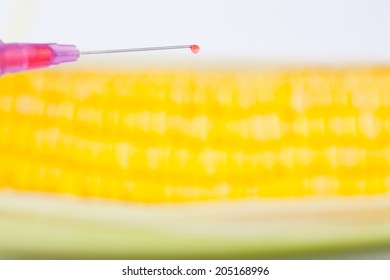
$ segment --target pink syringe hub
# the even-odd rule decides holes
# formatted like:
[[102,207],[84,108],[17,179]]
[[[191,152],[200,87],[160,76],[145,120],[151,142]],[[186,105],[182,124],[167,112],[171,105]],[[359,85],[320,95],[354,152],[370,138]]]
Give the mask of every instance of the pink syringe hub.
[[73,45],[61,45],[53,43],[51,44],[31,44],[9,43],[5,44],[0,41],[0,76],[7,73],[14,73],[32,69],[48,67],[59,64],[76,61],[80,55],[80,51]]

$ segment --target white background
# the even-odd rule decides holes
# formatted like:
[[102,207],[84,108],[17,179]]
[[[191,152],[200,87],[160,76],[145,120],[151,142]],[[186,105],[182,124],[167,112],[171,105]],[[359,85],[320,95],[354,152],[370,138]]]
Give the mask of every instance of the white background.
[[[5,42],[16,41],[69,43],[76,44],[82,49],[114,48],[195,43],[201,44],[202,60],[253,60],[283,62],[316,63],[390,63],[390,1],[386,0],[243,0],[126,0],[92,1],[74,0],[0,0],[0,38]],[[186,59],[188,54],[174,53],[180,59]]]
[[[390,270],[387,261],[283,261],[267,261],[263,260],[243,261],[207,261],[203,260],[199,261],[180,261],[174,260],[172,261],[0,261],[0,278],[10,280],[28,279],[31,280],[45,280],[94,279],[98,280],[119,279],[125,280],[130,279],[148,280],[169,279],[196,279],[200,280],[217,279],[237,279],[250,280],[254,279],[273,280],[281,280],[290,279],[309,280],[351,279],[358,280],[363,279],[388,280],[390,277]],[[208,275],[202,276],[123,276],[121,270],[128,267],[133,268],[145,267],[150,269],[157,268],[175,268],[179,266],[183,269],[183,273],[187,269],[207,269]],[[269,275],[255,276],[215,276],[216,267],[259,267],[257,266],[268,267]]]

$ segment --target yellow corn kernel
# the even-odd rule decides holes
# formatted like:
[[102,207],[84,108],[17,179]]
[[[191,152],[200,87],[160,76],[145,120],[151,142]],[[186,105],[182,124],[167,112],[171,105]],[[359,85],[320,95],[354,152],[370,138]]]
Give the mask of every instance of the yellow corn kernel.
[[230,73],[216,72],[130,72],[106,73],[97,71],[68,73],[54,72],[36,72],[2,77],[0,81],[0,187],[26,191],[37,191],[153,203],[262,197],[323,196],[389,193],[390,187],[390,69],[367,70],[251,72]]

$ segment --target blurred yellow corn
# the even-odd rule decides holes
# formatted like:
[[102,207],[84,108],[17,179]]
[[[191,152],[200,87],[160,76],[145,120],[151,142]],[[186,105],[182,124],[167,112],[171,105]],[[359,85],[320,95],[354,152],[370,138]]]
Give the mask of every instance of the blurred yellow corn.
[[261,197],[274,197],[376,194],[390,192],[390,69],[375,70],[232,72],[128,72],[106,73],[97,71],[68,73],[54,72],[34,72],[26,74],[6,76],[0,79],[0,187],[24,191],[38,191],[144,202],[164,202]]

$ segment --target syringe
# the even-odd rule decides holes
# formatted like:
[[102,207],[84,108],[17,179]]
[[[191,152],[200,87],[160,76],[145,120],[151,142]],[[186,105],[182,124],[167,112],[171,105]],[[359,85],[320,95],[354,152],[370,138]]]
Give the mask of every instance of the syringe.
[[39,68],[43,68],[64,63],[77,61],[81,55],[105,54],[112,53],[131,52],[150,51],[161,50],[182,49],[189,48],[194,53],[198,53],[200,49],[198,45],[183,45],[154,47],[136,48],[124,49],[104,50],[90,51],[79,51],[75,45],[62,45],[54,43],[44,44],[16,43],[3,43],[0,39],[0,76],[7,73],[15,73]]

